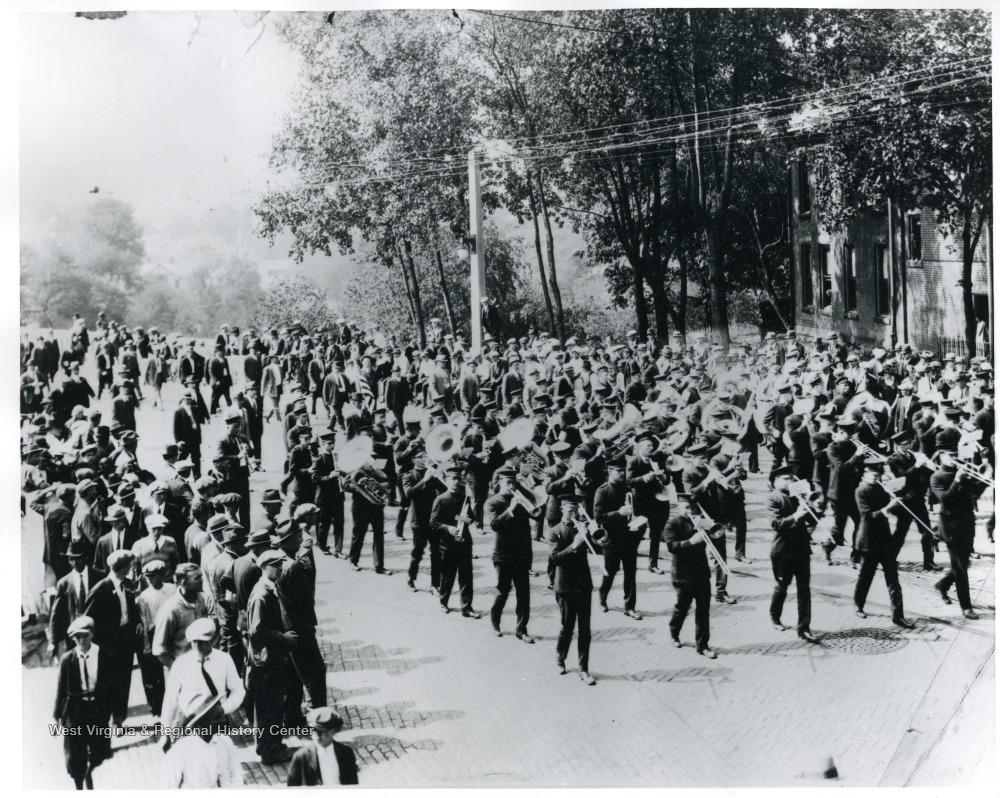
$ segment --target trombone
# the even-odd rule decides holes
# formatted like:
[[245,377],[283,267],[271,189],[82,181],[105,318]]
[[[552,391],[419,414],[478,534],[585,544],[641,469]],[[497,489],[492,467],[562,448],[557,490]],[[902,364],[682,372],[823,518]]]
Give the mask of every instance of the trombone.
[[[958,473],[965,473],[974,479],[984,483],[989,487],[995,489],[995,480],[990,478],[981,470],[982,466],[979,469],[972,464],[967,462],[959,462]],[[983,466],[989,467],[987,463],[984,463]]]
[[813,491],[811,483],[807,479],[802,479],[791,483],[789,487],[790,494],[800,500],[802,508],[812,516],[818,524],[821,520],[817,512],[815,495],[821,493],[818,491]]
[[710,563],[721,569],[728,578],[732,576],[730,569],[715,547],[714,540],[725,537],[726,524],[715,524],[708,516],[700,512],[696,515],[692,514],[692,521],[696,529],[696,536],[705,541],[706,555]]

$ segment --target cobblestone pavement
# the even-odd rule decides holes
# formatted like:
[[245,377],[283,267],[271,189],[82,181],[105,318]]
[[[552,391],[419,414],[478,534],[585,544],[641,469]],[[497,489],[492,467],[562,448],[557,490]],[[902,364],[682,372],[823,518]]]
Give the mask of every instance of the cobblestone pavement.
[[[430,593],[426,560],[414,595],[405,586],[410,542],[393,536],[394,508],[387,509],[386,561],[392,576],[375,575],[368,541],[358,573],[347,562],[318,554],[317,607],[331,703],[341,711],[347,724],[340,737],[358,753],[362,783],[369,786],[820,786],[827,756],[833,758],[845,786],[989,786],[995,782],[995,643],[994,550],[981,529],[969,577],[979,621],[964,621],[956,605],[944,606],[932,588],[933,576],[919,571],[919,542],[912,532],[899,561],[906,611],[919,625],[909,632],[892,626],[884,582],[876,576],[864,621],[855,617],[851,598],[856,575],[841,548],[829,567],[817,551],[812,563],[813,630],[823,637],[820,646],[799,641],[794,631],[776,632],[767,619],[772,581],[768,556],[771,534],[764,507],[763,477],[752,474],[748,494],[750,564],[731,563],[733,605],[712,604],[711,629],[718,660],[706,661],[693,648],[693,617],[684,625],[682,650],[670,647],[667,625],[674,597],[669,577],[650,574],[640,553],[638,621],[623,617],[620,580],[605,615],[594,600],[591,670],[599,684],[589,688],[576,677],[574,646],[565,677],[556,671],[557,606],[544,576],[547,551],[536,542],[530,630],[537,644],[528,646],[513,637],[513,595],[498,639],[487,620],[442,614]],[[67,787],[59,740],[47,734],[57,672],[40,664],[28,647],[23,672],[25,787]],[[97,787],[156,786],[163,754],[144,737],[116,740],[116,755],[94,774]],[[139,413],[140,463],[156,472],[171,415],[144,407]],[[490,535],[475,540],[475,607],[488,611],[494,586]],[[270,424],[265,435],[265,474],[253,475],[254,496],[277,480],[283,452],[277,425]],[[260,766],[248,740],[237,740],[248,785],[282,784],[286,768]],[[25,585],[40,568],[39,523],[31,512],[22,527]],[[137,669],[133,675],[131,725],[149,720]],[[795,599],[790,595],[783,620],[794,625]],[[171,412],[178,392],[172,384],[164,390]],[[215,420],[205,437],[218,438],[223,422]],[[602,565],[590,558],[597,577]]]

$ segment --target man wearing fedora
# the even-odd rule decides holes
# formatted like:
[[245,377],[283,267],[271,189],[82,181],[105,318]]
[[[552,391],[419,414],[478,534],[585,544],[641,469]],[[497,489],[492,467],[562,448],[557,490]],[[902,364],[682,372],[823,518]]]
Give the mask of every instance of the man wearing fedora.
[[335,740],[334,736],[343,726],[343,719],[332,708],[322,707],[308,712],[307,723],[311,731],[311,741],[296,750],[289,767],[287,786],[354,785],[358,785],[358,770],[354,751],[349,747]]
[[126,582],[134,561],[133,553],[123,550],[115,550],[108,557],[109,576],[93,587],[88,596],[84,611],[93,621],[94,640],[105,652],[107,659],[106,673],[110,681],[108,689],[108,705],[114,726],[122,726],[127,716],[132,667],[141,632],[139,613],[131,587]]
[[71,570],[58,581],[55,588],[55,596],[49,612],[49,620],[46,632],[48,643],[48,653],[54,659],[64,645],[69,643],[68,630],[77,619],[84,614],[84,607],[90,592],[102,579],[102,575],[87,564],[90,560],[88,549],[79,541],[73,541],[67,549],[66,554]]
[[93,789],[92,771],[111,756],[109,719],[111,698],[109,694],[114,668],[106,651],[94,643],[94,620],[83,615],[70,625],[67,634],[77,645],[65,653],[60,660],[58,684],[53,717],[66,732],[63,737],[66,767],[78,790]]
[[176,743],[170,746],[164,763],[165,771],[162,786],[167,789],[189,788],[194,789],[227,788],[242,786],[244,782],[243,768],[233,742],[224,732],[223,725],[219,721],[221,697],[209,695],[204,698],[184,720]]
[[93,567],[104,578],[109,574],[108,560],[112,552],[120,550],[130,550],[136,541],[128,526],[128,520],[124,508],[117,504],[110,507],[104,521],[111,526],[111,530],[99,538],[94,548]]

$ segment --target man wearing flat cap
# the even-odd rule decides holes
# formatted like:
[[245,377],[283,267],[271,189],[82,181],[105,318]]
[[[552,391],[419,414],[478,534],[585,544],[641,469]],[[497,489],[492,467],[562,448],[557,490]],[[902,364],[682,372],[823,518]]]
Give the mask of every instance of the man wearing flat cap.
[[296,750],[289,767],[287,787],[310,786],[354,785],[358,784],[358,770],[354,752],[350,747],[334,740],[334,736],[343,726],[343,719],[331,708],[323,707],[311,711],[307,716],[307,723],[311,731],[311,741]]
[[114,675],[107,651],[94,643],[94,620],[87,616],[82,616],[69,625],[68,634],[77,645],[65,653],[60,661],[58,685],[53,716],[56,722],[68,731],[63,737],[66,768],[78,790],[93,789],[92,771],[111,756],[111,739],[109,723],[111,697],[109,689]]
[[163,664],[152,653],[152,644],[156,617],[160,608],[176,591],[176,585],[164,581],[166,567],[163,561],[155,559],[148,562],[142,568],[142,576],[147,585],[137,597],[136,602],[142,628],[142,644],[137,653],[142,681],[147,701],[153,715],[159,718],[161,713],[165,683]]

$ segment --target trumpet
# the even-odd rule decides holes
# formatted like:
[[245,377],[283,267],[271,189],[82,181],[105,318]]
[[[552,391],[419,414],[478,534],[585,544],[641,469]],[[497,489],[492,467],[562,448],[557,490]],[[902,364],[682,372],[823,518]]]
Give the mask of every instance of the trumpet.
[[466,532],[471,525],[472,503],[470,495],[466,494],[457,522],[455,530],[452,535],[457,541],[462,542]]
[[633,498],[631,493],[627,493],[625,499],[625,504],[632,516],[631,520],[629,521],[628,526],[631,531],[639,531],[648,524],[648,519],[644,516],[640,516],[634,515],[634,511]]
[[533,497],[535,496],[525,487],[515,480],[515,488],[510,506],[519,506],[523,508],[532,519],[537,519],[541,514],[544,509],[544,505],[537,506],[524,494],[528,493]]
[[856,446],[865,456],[877,459],[884,464],[889,459],[884,455],[856,438],[851,439]]

